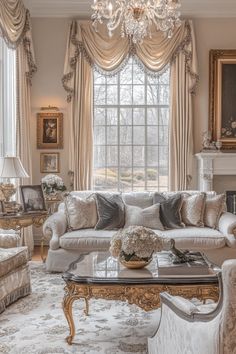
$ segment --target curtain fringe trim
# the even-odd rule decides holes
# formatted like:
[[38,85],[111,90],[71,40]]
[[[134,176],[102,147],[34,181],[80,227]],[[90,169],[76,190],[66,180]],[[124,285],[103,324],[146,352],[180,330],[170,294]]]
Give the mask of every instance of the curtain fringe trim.
[[73,79],[76,68],[76,65],[79,59],[79,55],[82,54],[89,64],[98,72],[106,76],[114,76],[119,72],[123,70],[128,61],[131,56],[133,56],[135,61],[141,69],[146,73],[152,77],[157,77],[161,75],[169,69],[169,65],[174,62],[179,53],[182,52],[185,54],[186,70],[189,74],[193,81],[193,85],[190,89],[190,94],[195,94],[197,86],[199,80],[199,76],[191,70],[191,65],[192,55],[191,51],[187,49],[188,45],[190,44],[192,39],[191,34],[191,29],[190,25],[188,21],[185,22],[185,27],[187,31],[186,35],[182,42],[178,46],[172,56],[169,63],[161,70],[157,72],[152,70],[148,69],[142,61],[138,57],[136,53],[136,49],[134,44],[130,44],[130,48],[129,52],[127,56],[123,61],[120,66],[111,72],[106,71],[102,69],[94,63],[92,59],[88,54],[82,42],[76,39],[76,33],[71,36],[71,43],[76,47],[75,51],[74,56],[70,58],[69,63],[71,71],[62,77],[62,83],[63,87],[67,93],[67,102],[71,102],[74,93],[74,89],[69,86],[69,82]]

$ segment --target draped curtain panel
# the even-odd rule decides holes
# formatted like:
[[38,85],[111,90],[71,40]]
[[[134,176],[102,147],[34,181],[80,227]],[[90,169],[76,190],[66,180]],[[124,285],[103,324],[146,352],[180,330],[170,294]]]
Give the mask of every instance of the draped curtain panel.
[[[34,53],[31,31],[30,18],[29,11],[24,6],[22,0],[1,0],[0,13],[0,24],[1,34],[9,47],[16,49],[16,53],[17,93],[17,113],[16,132],[17,154],[20,158],[25,169],[31,177],[27,179],[22,179],[21,184],[28,184],[32,183],[32,167],[31,152],[30,131],[31,109],[30,90],[31,92],[31,80],[33,75],[37,69],[36,67]],[[27,245],[30,251],[33,251],[34,244],[32,229],[31,227],[23,230],[23,244]]]
[[[153,73],[161,73],[171,64],[171,88],[170,149],[170,164],[175,167],[170,169],[170,188],[174,190],[187,188],[191,168],[192,150],[192,97],[198,78],[196,64],[196,53],[192,23],[188,21],[183,21],[182,25],[176,29],[172,38],[168,39],[159,31],[153,31],[153,36],[144,40],[142,44],[132,45],[127,38],[121,38],[119,30],[110,38],[104,25],[99,28],[99,32],[95,32],[90,22],[73,20],[70,25],[64,71],[62,82],[67,94],[67,99],[70,105],[70,119],[72,139],[70,149],[70,169],[74,171],[75,181],[75,189],[88,189],[92,188],[93,120],[93,79],[93,69],[103,72],[107,75],[113,75],[118,71],[122,69],[131,54],[137,59],[144,70]],[[174,151],[176,144],[182,143],[183,136],[185,146],[178,149],[178,153]]]

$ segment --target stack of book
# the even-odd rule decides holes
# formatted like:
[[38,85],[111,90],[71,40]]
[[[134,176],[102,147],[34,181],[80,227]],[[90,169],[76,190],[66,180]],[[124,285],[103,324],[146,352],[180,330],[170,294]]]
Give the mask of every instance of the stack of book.
[[171,252],[160,252],[158,255],[158,274],[161,276],[190,276],[190,275],[194,276],[209,275],[211,274],[210,270],[209,265],[205,259],[200,252],[190,252],[187,254],[192,256],[190,257],[195,259],[188,262],[182,263],[173,263],[173,257]]

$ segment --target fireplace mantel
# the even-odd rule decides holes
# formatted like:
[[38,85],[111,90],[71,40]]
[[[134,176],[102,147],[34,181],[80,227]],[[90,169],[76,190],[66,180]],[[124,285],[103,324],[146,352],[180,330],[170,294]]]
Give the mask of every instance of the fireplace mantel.
[[236,152],[202,152],[196,154],[198,161],[198,173],[199,189],[202,191],[208,191],[213,190],[213,175],[236,175]]

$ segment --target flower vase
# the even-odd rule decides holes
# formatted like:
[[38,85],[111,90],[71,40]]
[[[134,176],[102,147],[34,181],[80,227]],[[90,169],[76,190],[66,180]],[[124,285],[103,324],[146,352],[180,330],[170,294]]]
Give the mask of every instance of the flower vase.
[[135,259],[125,260],[124,257],[120,256],[119,258],[119,262],[127,268],[132,269],[140,269],[145,267],[152,261],[152,257],[151,257],[147,259],[143,259],[136,257]]

